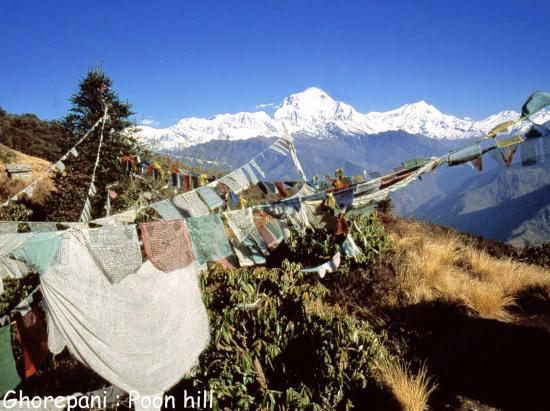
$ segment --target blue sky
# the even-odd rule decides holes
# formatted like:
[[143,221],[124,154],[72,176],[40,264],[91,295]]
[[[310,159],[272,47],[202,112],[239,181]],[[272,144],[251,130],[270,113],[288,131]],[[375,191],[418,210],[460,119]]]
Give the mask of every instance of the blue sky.
[[69,106],[68,99],[89,67],[101,64],[111,78],[120,97],[129,100],[137,113],[136,120],[150,119],[160,126],[168,126],[183,117],[212,115],[225,112],[252,111],[261,103],[278,103],[289,94],[313,86],[321,87],[334,98],[350,103],[363,112],[388,110],[407,103],[424,99],[444,112],[479,119],[503,109],[519,109],[524,99],[535,89],[550,90],[550,1],[489,0],[469,1],[336,1],[266,1],[167,1],[115,0],[74,1],[48,0],[0,0],[0,106],[12,113],[32,112],[46,119],[62,118]]

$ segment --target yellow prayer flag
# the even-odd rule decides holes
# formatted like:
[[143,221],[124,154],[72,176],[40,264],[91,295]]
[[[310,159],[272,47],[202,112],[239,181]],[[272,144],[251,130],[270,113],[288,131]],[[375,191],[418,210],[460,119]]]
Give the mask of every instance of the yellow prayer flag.
[[498,133],[505,132],[508,128],[514,124],[515,124],[516,120],[511,120],[504,122],[496,126],[487,133],[487,135],[494,138]]
[[518,135],[516,135],[507,139],[495,140],[497,147],[501,148],[521,143],[525,141],[522,136]]

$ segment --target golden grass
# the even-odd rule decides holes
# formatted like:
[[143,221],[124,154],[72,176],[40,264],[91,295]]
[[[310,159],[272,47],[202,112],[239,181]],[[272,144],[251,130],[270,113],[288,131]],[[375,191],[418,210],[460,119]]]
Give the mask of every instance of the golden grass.
[[419,371],[416,375],[412,373],[408,364],[397,360],[385,357],[376,362],[377,367],[385,384],[393,394],[403,409],[405,411],[423,411],[427,409],[428,401],[431,394],[437,386],[429,376],[425,364],[421,366]]
[[[32,167],[32,180],[38,178],[51,164],[47,161],[36,157],[30,156],[9,148],[0,144],[0,153],[5,155],[9,153],[11,157],[8,164],[30,164]],[[10,180],[7,176],[5,169],[6,164],[0,162],[0,201],[3,201],[26,187],[31,182],[14,181]],[[37,186],[34,191],[32,202],[41,203],[50,192],[54,190],[54,186],[48,175]]]
[[430,231],[429,226],[413,222],[407,223],[391,234],[399,252],[397,256],[397,276],[403,292],[410,304],[439,299],[445,299],[462,302],[468,307],[472,315],[504,321],[511,321],[513,317],[509,310],[515,303],[515,295],[521,290],[534,285],[545,287],[550,293],[550,272],[540,267],[516,262],[509,258],[503,259],[494,258],[483,250],[479,250],[452,234]]

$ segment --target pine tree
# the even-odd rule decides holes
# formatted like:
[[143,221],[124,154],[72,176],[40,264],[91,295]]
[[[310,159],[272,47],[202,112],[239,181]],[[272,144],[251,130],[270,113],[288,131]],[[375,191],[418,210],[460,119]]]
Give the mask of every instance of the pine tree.
[[[73,146],[104,114],[105,106],[108,106],[108,118],[105,125],[99,165],[96,172],[95,185],[97,193],[92,199],[92,217],[97,218],[103,216],[106,197],[106,186],[126,178],[119,160],[121,156],[130,153],[135,153],[139,150],[137,140],[127,131],[132,124],[129,118],[133,113],[129,102],[121,102],[118,96],[112,89],[112,81],[100,68],[89,71],[80,83],[78,92],[70,99],[72,106],[63,123],[71,136],[65,143],[67,149]],[[63,172],[57,172],[54,178],[54,183],[57,191],[52,193],[45,203],[41,214],[44,219],[59,221],[78,221],[86,199],[91,180],[99,144],[101,124],[77,147],[78,157],[69,156],[64,163],[66,167]]]

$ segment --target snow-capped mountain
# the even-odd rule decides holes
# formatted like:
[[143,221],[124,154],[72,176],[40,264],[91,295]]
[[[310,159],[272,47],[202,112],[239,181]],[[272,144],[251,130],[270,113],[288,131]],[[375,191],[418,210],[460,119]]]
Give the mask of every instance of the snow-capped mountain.
[[[256,137],[273,137],[283,135],[285,127],[289,133],[305,136],[324,137],[332,135],[336,132],[342,134],[374,134],[394,130],[402,130],[412,134],[419,134],[438,139],[459,139],[480,136],[502,122],[519,117],[517,112],[511,111],[504,111],[480,121],[475,121],[469,118],[461,118],[441,113],[438,109],[424,101],[405,105],[394,110],[383,112],[360,113],[351,105],[335,100],[319,88],[311,87],[300,93],[293,94],[285,98],[272,117],[262,111],[250,113],[223,114],[217,115],[210,119],[192,117],[183,119],[171,127],[159,129],[148,126],[140,126],[139,137],[157,148],[179,148],[188,147],[214,140],[241,140]],[[541,111],[535,116],[535,120],[541,123],[550,119],[550,112]]]

